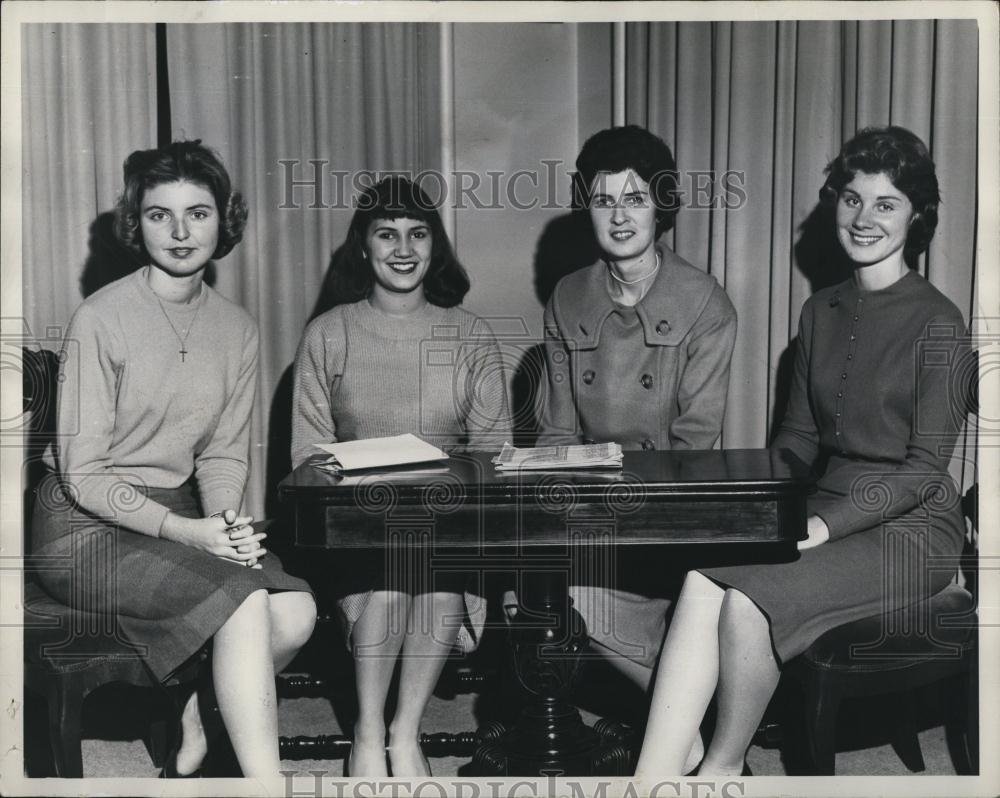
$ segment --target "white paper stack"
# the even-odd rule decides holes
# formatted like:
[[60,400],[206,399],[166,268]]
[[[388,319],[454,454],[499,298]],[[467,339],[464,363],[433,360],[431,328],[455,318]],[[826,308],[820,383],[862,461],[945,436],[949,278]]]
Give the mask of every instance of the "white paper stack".
[[318,468],[336,473],[346,471],[402,465],[448,459],[448,455],[440,449],[413,435],[408,433],[400,436],[367,439],[331,444],[315,444],[318,448],[331,455],[331,459],[315,464]]
[[517,448],[506,442],[501,451],[492,461],[499,470],[535,470],[597,468],[622,468],[622,447],[615,443],[524,448]]

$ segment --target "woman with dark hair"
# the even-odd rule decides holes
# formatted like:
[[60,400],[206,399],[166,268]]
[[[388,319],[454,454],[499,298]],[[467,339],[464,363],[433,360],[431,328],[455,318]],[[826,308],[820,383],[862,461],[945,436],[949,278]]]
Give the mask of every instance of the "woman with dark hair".
[[[457,306],[469,289],[469,279],[453,252],[436,209],[416,183],[392,176],[362,193],[345,241],[334,260],[330,281],[336,305],[308,324],[296,355],[293,398],[292,463],[296,467],[317,451],[314,444],[414,433],[440,446],[495,450],[511,435],[506,386],[498,346],[486,322]],[[485,602],[469,592],[469,581],[460,574],[433,574],[433,585],[421,586],[426,574],[410,574],[408,585],[389,582],[383,555],[342,557],[332,581],[339,591],[338,609],[355,662],[359,711],[348,767],[351,776],[387,776],[386,746],[393,776],[426,776],[431,773],[419,746],[420,721],[445,661],[456,641],[465,652],[475,647],[485,618]],[[401,659],[399,698],[386,736],[385,706],[397,659]]]
[[[648,130],[633,125],[600,131],[585,142],[577,160],[576,205],[588,211],[602,259],[560,280],[544,311],[545,348],[548,379],[538,445],[617,441],[626,450],[712,449],[721,434],[737,320],[732,304],[715,279],[675,254],[659,238],[672,228],[679,206],[676,166],[668,145]],[[618,567],[609,584],[571,587],[574,605],[587,623],[593,647],[645,689],[662,642],[671,591],[646,579],[642,552],[618,552]]]
[[960,554],[965,531],[956,488],[946,469],[966,405],[949,391],[950,371],[964,359],[967,342],[962,315],[950,301],[907,265],[926,249],[935,231],[939,198],[934,165],[922,141],[903,127],[866,128],[849,141],[829,166],[821,200],[834,205],[837,238],[854,271],[850,280],[815,293],[802,307],[789,407],[771,449],[815,467],[819,489],[808,501],[807,539],[799,542],[800,556],[792,562],[702,569],[687,574],[662,652],[637,776],[651,780],[678,775],[713,694],[718,704],[716,728],[698,775],[734,775],[744,770],[744,755],[778,681],[780,667],[833,627],[920,601],[945,587],[953,574],[929,566],[930,559]]
[[[315,605],[307,584],[286,574],[278,561],[259,546],[266,534],[254,530],[250,516],[239,516],[248,469],[250,418],[255,389],[258,336],[255,320],[203,282],[208,261],[224,256],[241,240],[247,208],[216,155],[196,141],[182,141],[159,149],[133,152],[124,164],[125,188],[117,207],[116,232],[146,265],[90,296],[76,311],[66,333],[57,414],[58,444],[49,463],[55,471],[42,482],[33,519],[33,544],[36,555],[72,557],[73,570],[41,572],[42,585],[57,599],[79,609],[112,608],[127,639],[145,652],[144,662],[163,681],[211,641],[213,685],[221,716],[245,777],[278,778],[279,763],[274,676],[307,641],[315,621]],[[197,775],[209,744],[195,693],[182,712],[182,741],[160,776]],[[65,426],[73,418],[80,419],[78,431]]]

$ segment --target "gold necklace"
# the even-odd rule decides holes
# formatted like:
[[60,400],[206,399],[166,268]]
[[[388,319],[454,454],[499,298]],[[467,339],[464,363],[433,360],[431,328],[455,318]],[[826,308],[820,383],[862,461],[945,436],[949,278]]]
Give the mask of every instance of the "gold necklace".
[[201,303],[199,303],[188,327],[187,331],[183,337],[179,333],[169,316],[159,297],[154,293],[156,300],[163,314],[180,344],[179,354],[181,358],[181,362],[184,363],[186,354],[189,353],[186,349],[186,341],[190,334],[201,308]]

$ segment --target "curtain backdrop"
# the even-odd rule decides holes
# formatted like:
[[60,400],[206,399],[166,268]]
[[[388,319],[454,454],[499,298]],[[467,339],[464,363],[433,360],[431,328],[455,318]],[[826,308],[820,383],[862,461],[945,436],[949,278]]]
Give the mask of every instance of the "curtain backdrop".
[[[23,38],[24,313],[35,335],[65,324],[83,297],[133,266],[110,234],[110,212],[120,188],[122,160],[134,149],[156,146],[157,108],[169,105],[174,137],[200,138],[220,152],[252,208],[245,241],[217,265],[216,287],[260,320],[261,364],[247,509],[260,517],[268,490],[287,468],[288,373],[302,329],[315,309],[332,250],[342,241],[352,210],[342,205],[359,170],[440,168],[439,48],[437,25],[367,24],[198,24],[165,26],[165,68],[157,69],[155,25],[27,25]],[[723,446],[765,446],[781,408],[789,349],[802,303],[815,288],[830,282],[830,242],[817,227],[815,209],[824,166],[858,127],[892,122],[910,127],[928,143],[936,160],[944,198],[937,236],[920,269],[970,317],[975,311],[977,29],[974,21],[922,21],[634,23],[628,25],[628,120],[649,126],[672,144],[681,172],[742,173],[747,200],[738,207],[683,208],[671,237],[679,254],[718,277],[737,307],[740,320]],[[322,188],[301,184],[288,196],[288,179],[310,182],[318,172]],[[526,267],[510,264],[510,280],[531,279]],[[169,93],[157,96],[158,78],[169,80]],[[734,199],[716,183],[717,200]],[[687,181],[689,201],[698,188]]]
[[[363,171],[440,169],[439,99],[436,92],[439,58],[437,25],[367,24],[284,24],[168,25],[166,30],[170,104],[174,138],[199,138],[219,152],[251,208],[245,240],[217,266],[217,289],[257,317],[261,331],[259,391],[254,413],[251,479],[246,497],[247,507],[256,517],[273,510],[273,487],[289,471],[290,370],[301,334],[316,305],[333,250],[343,241],[351,215],[352,181]],[[311,182],[317,174],[322,183],[318,193],[313,185],[299,186],[289,195],[288,180]]]
[[[65,328],[77,304],[113,271],[124,270],[127,257],[113,242],[109,218],[122,184],[122,162],[132,150],[156,146],[157,120],[155,58],[155,25],[68,25],[26,24],[22,28],[23,308],[27,324],[35,336],[47,340],[47,327]],[[57,341],[45,340],[46,349],[58,349]]]
[[691,208],[694,192],[690,179],[685,182],[689,203],[679,213],[673,237],[677,253],[717,277],[737,308],[739,324],[722,445],[726,448],[757,447],[767,444],[787,383],[789,341],[795,336],[801,304],[816,289],[841,279],[830,271],[829,246],[837,246],[818,227],[815,211],[826,165],[859,127],[894,124],[910,128],[928,144],[937,165],[943,200],[936,236],[919,270],[958,305],[967,318],[973,315],[977,176],[977,29],[975,21],[906,21],[736,22],[630,23],[627,28],[627,120],[654,130],[672,146],[682,176],[696,170],[716,174],[715,195],[737,204],[722,188],[720,176],[730,169],[745,175],[746,202],[737,207]]

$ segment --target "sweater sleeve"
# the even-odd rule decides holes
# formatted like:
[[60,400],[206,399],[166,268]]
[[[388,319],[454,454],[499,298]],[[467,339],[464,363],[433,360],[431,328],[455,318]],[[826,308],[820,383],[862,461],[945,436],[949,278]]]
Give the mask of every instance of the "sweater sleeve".
[[571,445],[581,443],[580,425],[572,390],[571,354],[560,326],[556,309],[558,292],[554,292],[546,306],[544,314],[544,344],[546,383],[542,406],[537,445]]
[[809,361],[811,346],[811,304],[807,303],[803,307],[799,322],[798,335],[793,354],[793,368],[788,405],[778,431],[771,445],[771,449],[788,451],[804,464],[813,467],[819,455],[819,433],[809,400]]
[[[824,508],[818,513],[828,525],[831,541],[876,525],[888,518],[898,517],[922,505],[943,508],[957,502],[956,489],[947,469],[968,404],[968,397],[961,393],[963,381],[956,378],[957,373],[974,355],[970,350],[968,336],[962,335],[946,340],[935,340],[929,337],[915,343],[915,359],[913,417],[904,459],[898,466],[879,472],[873,468],[871,474],[855,482],[848,494],[831,507]],[[964,330],[963,319],[937,317],[930,321],[926,329],[939,324],[946,328]],[[888,497],[888,507],[881,501],[868,501],[874,495]]]
[[716,286],[704,311],[693,326],[687,345],[688,359],[678,385],[677,400],[679,412],[670,425],[669,434],[672,449],[711,449],[720,436],[726,405],[731,361],[737,330],[737,318],[735,310],[722,288]]
[[505,441],[511,441],[512,431],[506,377],[499,345],[485,321],[479,319],[476,323],[477,334],[470,356],[470,379],[467,385],[467,395],[465,404],[464,423],[468,442],[466,447],[471,450],[498,451]]
[[205,516],[229,509],[240,510],[247,477],[252,409],[255,397],[259,338],[256,323],[251,323],[244,338],[239,372],[216,429],[204,450],[195,457],[195,472]]
[[331,326],[328,315],[324,315],[311,323],[305,330],[296,355],[294,368],[291,443],[291,462],[294,469],[318,451],[313,446],[317,443],[332,443],[337,441],[336,425],[332,413],[332,398],[336,383],[343,374],[346,345],[342,322],[338,320]]
[[58,450],[57,464],[61,477],[79,506],[95,516],[142,534],[158,536],[160,527],[168,511],[166,507],[141,495],[130,483],[127,474],[117,472],[109,455],[115,429],[115,410],[119,379],[123,361],[124,343],[111,323],[89,305],[83,304],[75,313],[67,331],[61,354],[60,384],[57,410]]

